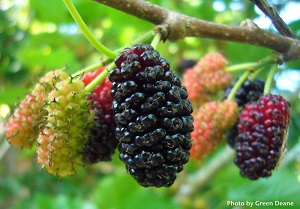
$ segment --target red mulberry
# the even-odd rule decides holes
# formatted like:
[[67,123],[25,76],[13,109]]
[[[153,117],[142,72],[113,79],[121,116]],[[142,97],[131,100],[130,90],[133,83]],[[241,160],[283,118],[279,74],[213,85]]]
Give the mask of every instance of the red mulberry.
[[190,151],[192,160],[193,159],[201,160],[208,154],[214,150],[222,141],[224,132],[231,128],[234,124],[238,118],[238,114],[239,112],[237,104],[234,101],[226,100],[222,102],[211,101],[203,104],[196,113],[194,117],[195,118],[194,125],[194,130],[191,135],[193,140],[192,147]]
[[29,148],[35,144],[40,130],[41,130],[44,124],[44,117],[47,113],[44,109],[44,105],[48,94],[52,89],[54,84],[62,80],[68,78],[68,74],[59,70],[54,70],[56,71],[51,71],[41,78],[39,82],[35,86],[33,90],[22,100],[18,108],[14,112],[10,118],[6,126],[6,138],[10,144],[26,148]]
[[[248,79],[247,79],[238,90],[235,96],[235,100],[241,109],[248,103],[257,101],[263,94],[265,82],[259,79],[252,80]],[[229,146],[234,147],[235,141],[238,134],[237,122],[231,129],[226,132],[225,137],[227,142]],[[224,95],[225,100],[229,95],[234,85],[231,85],[225,90]]]
[[[101,161],[109,161],[114,153],[117,147],[119,141],[116,138],[114,134],[115,124],[113,120],[112,121],[113,113],[111,107],[113,99],[110,93],[111,89],[111,82],[106,77],[103,82],[99,84],[93,92],[87,98],[92,101],[91,105],[93,110],[95,111],[94,124],[91,130],[89,138],[84,149],[83,156],[83,162],[88,164],[92,164]],[[85,74],[82,79],[86,86],[104,70],[104,68],[102,68],[95,71],[91,72]]]
[[286,136],[290,119],[290,103],[288,102],[278,95],[267,94],[261,97],[257,102],[248,104],[244,108],[240,115],[238,126],[238,136],[236,140],[235,147],[236,152],[235,163],[240,169],[241,176],[249,178],[251,180],[255,180],[261,177],[269,177],[281,159],[286,143]]
[[209,53],[200,60],[194,67],[187,70],[183,75],[183,83],[186,87],[189,95],[189,98],[192,102],[194,107],[198,107],[205,102],[209,100],[213,95],[227,87],[231,81],[231,74],[224,70],[226,64],[226,60],[221,54],[217,53]]

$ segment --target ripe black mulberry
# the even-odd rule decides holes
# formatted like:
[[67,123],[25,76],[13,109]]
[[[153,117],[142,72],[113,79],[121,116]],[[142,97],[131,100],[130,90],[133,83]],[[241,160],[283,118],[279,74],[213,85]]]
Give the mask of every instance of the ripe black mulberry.
[[193,130],[192,106],[188,98],[187,90],[181,85],[181,81],[170,69],[169,63],[163,58],[161,58],[159,52],[153,49],[151,45],[145,44],[136,44],[132,49],[126,48],[115,60],[116,68],[112,69],[110,73],[109,78],[112,83],[112,89],[111,93],[115,100],[112,105],[115,115],[115,119],[116,125],[115,134],[120,143],[118,148],[120,152],[120,158],[126,165],[126,169],[137,181],[141,185],[146,187],[151,186],[159,187],[172,185],[176,178],[176,174],[182,170],[184,164],[188,162],[190,156],[189,151],[191,147],[191,139],[190,134]]

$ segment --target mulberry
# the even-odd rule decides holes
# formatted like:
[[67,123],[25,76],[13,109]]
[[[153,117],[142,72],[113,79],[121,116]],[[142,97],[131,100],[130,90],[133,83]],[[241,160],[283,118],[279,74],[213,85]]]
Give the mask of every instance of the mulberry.
[[47,113],[44,108],[45,101],[49,92],[53,89],[53,85],[61,80],[68,78],[68,74],[59,70],[54,70],[56,71],[51,71],[41,78],[32,91],[22,100],[20,104],[13,114],[10,118],[6,126],[6,138],[10,144],[21,147],[26,148],[30,148],[35,144],[40,130],[43,128],[44,122],[43,118]]
[[[109,80],[108,78],[105,78],[93,91],[91,95],[88,96],[88,99],[93,101],[97,103],[97,106],[101,106],[102,112],[103,115],[106,122],[110,123],[113,113],[111,106],[113,99],[113,98],[110,93],[112,84]],[[104,67],[97,70],[90,72],[87,73],[83,75],[82,80],[84,81],[85,85],[87,85],[95,78],[101,73],[102,73],[105,68]]]
[[186,90],[181,84],[180,80],[170,69],[170,65],[165,59],[160,57],[160,54],[149,45],[145,44],[137,44],[132,49],[126,48],[115,60],[116,67],[109,73],[109,78],[112,82],[112,95],[115,99],[112,106],[115,114],[115,121],[117,126],[115,131],[116,137],[120,142],[119,146],[120,158],[126,165],[127,170],[137,181],[140,185],[144,186],[167,187],[172,185],[176,178],[176,173],[182,171],[184,164],[188,162],[189,158],[189,150],[191,147],[191,140],[190,133],[193,129],[192,107]]
[[210,153],[222,142],[223,136],[226,130],[230,129],[234,124],[238,118],[238,114],[239,112],[237,104],[234,101],[226,100],[222,102],[213,101],[204,103],[199,109],[196,113],[194,117],[195,118],[194,125],[194,131],[190,134],[193,140],[192,147],[190,151],[192,160],[193,159],[201,160]]
[[[237,103],[239,107],[243,107],[244,105],[248,103],[257,101],[263,94],[265,82],[259,79],[252,80],[248,79],[247,79],[238,90],[235,96],[235,100]],[[234,85],[234,84],[230,86],[224,91],[224,99],[226,99],[229,95]]]
[[71,175],[75,173],[78,166],[82,165],[82,157],[84,146],[89,138],[90,130],[93,125],[94,113],[91,109],[90,105],[90,101],[86,100],[86,94],[84,90],[84,83],[80,80],[72,78],[58,82],[47,98],[47,102],[46,109],[48,113],[45,128],[40,133],[38,138],[37,161],[45,167],[47,168],[48,172],[63,177],[61,176]]
[[194,107],[198,107],[205,102],[209,100],[212,96],[225,88],[230,84],[231,80],[231,74],[224,70],[226,64],[226,60],[221,54],[217,53],[209,53],[200,60],[194,67],[187,70],[183,75],[183,83],[186,87],[189,95],[189,99],[191,100]]
[[256,102],[245,105],[245,106],[240,115],[238,126],[238,136],[235,144],[236,156],[234,162],[239,167],[241,176],[249,178],[251,180],[255,180],[261,177],[267,177],[271,176],[272,172],[278,164],[284,152],[286,144],[286,136],[290,120],[290,103],[288,102],[278,95],[267,94],[263,96]]
[[195,71],[198,72],[209,71],[213,71],[223,69],[226,67],[227,61],[225,57],[221,54],[217,52],[209,52],[211,53],[207,53],[195,66]]
[[[248,79],[247,79],[238,90],[235,96],[235,100],[240,108],[243,108],[245,104],[257,101],[263,94],[265,82],[259,79],[252,80]],[[233,148],[235,143],[236,138],[238,134],[237,122],[231,129],[226,132],[225,137],[226,140],[229,146]],[[234,85],[235,84],[233,84],[226,89],[224,93],[224,99],[226,99],[229,95]]]
[[[91,105],[93,110],[95,111],[94,121],[94,125],[91,130],[89,138],[84,149],[83,156],[83,162],[87,164],[91,164],[96,163],[100,161],[109,161],[114,153],[118,145],[118,141],[114,135],[115,125],[114,121],[112,120],[113,114],[111,107],[113,99],[110,93],[111,89],[111,82],[106,77],[103,82],[101,82],[87,99],[92,101]],[[82,79],[86,86],[104,70],[104,68],[102,68],[95,71],[91,72],[85,74]]]

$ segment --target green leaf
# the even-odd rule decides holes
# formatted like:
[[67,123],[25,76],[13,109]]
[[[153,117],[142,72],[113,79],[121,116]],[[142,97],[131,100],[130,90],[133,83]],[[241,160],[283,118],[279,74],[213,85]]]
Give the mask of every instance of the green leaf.
[[40,20],[40,21],[58,23],[67,23],[72,21],[72,19],[68,11],[65,6],[63,1],[51,0],[30,0],[30,7],[34,15],[34,18]]
[[178,208],[169,197],[165,196],[165,194],[159,191],[164,191],[164,188],[159,189],[141,187],[129,174],[120,172],[106,177],[99,181],[94,194],[93,199],[99,208],[114,209],[112,208],[133,209],[131,208],[140,209],[161,209],[170,208],[174,209]]
[[27,89],[16,86],[14,87],[10,87],[5,89],[4,91],[0,92],[0,99],[1,103],[4,103],[10,106],[14,105],[15,104],[19,101],[25,97],[25,95],[28,91]]
[[[237,168],[233,168],[234,165],[229,167],[224,171],[218,173],[218,174],[214,180],[214,184],[222,188],[226,196],[224,200],[219,204],[226,206],[226,200],[239,201],[253,201],[251,202],[259,201],[264,202],[285,201],[293,202],[295,206],[300,206],[300,200],[295,194],[300,194],[300,184],[295,174],[291,170],[286,167],[280,167],[274,171],[271,177],[267,178],[262,178],[255,181],[251,181],[247,179],[240,176]],[[254,205],[252,208],[261,208],[261,206]],[[264,208],[274,208],[274,206],[270,207],[264,206]],[[284,207],[287,208],[295,208],[293,207]]]

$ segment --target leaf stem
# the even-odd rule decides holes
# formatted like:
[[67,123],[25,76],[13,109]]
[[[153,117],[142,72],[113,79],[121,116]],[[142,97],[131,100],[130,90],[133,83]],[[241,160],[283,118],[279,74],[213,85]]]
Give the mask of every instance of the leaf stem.
[[264,90],[264,94],[268,94],[270,91],[273,79],[275,73],[278,69],[278,65],[276,64],[274,64],[270,70],[268,74],[268,75],[265,85]]
[[88,94],[92,92],[98,85],[99,84],[108,76],[110,70],[115,67],[115,64],[113,63],[112,62],[109,66],[90,83],[85,87],[84,91]]
[[83,20],[72,2],[72,0],[63,0],[65,4],[71,15],[81,30],[82,32],[89,41],[98,51],[102,53],[108,57],[113,59],[115,58],[117,54],[114,52],[105,47],[104,45],[99,42],[89,29]]

